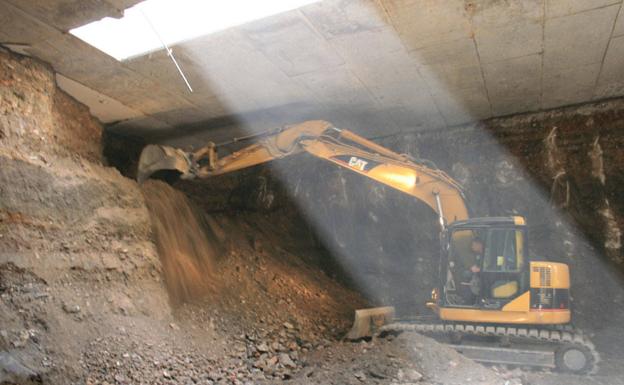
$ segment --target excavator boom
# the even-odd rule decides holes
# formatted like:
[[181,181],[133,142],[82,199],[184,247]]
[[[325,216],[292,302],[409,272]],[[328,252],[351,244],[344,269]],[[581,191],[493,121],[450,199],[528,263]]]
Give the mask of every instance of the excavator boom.
[[156,145],[148,145],[143,151],[139,160],[138,179],[141,182],[156,173],[164,170],[178,173],[183,179],[206,178],[224,174],[289,156],[306,152],[316,157],[330,162],[410,195],[425,203],[437,213],[443,225],[468,218],[468,211],[465,203],[461,186],[444,172],[435,168],[423,161],[418,161],[403,154],[399,154],[349,131],[336,128],[330,123],[325,121],[309,121],[267,133],[259,137],[257,142],[219,159],[216,146],[211,143],[194,152],[186,152],[166,146]]

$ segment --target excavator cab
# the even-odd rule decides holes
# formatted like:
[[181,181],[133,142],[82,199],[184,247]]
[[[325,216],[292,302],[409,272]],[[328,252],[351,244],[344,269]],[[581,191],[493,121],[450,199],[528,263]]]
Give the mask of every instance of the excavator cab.
[[[560,263],[530,260],[527,245],[527,233],[524,217],[500,217],[480,218],[458,221],[451,224],[442,232],[441,239],[442,245],[440,258],[439,285],[432,291],[432,300],[427,305],[444,321],[474,323],[550,325],[567,324],[570,320],[569,293],[570,282],[568,266]],[[469,246],[476,238],[484,244],[480,255],[474,255],[474,250]]]
[[440,286],[439,291],[442,295],[438,306],[461,308],[499,309],[527,290],[529,279],[527,264],[528,260],[527,249],[525,245],[527,237],[523,219],[519,217],[502,217],[500,218],[481,218],[455,222],[442,233],[442,246],[440,262]]

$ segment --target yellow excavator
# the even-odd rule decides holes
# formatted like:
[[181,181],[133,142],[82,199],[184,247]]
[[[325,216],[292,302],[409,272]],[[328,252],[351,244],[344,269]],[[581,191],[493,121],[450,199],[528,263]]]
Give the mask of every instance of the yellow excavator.
[[476,360],[496,364],[549,367],[572,373],[589,373],[595,369],[599,357],[590,341],[580,332],[570,326],[570,277],[567,264],[532,260],[529,254],[527,229],[524,218],[519,216],[504,217],[470,218],[462,188],[459,183],[427,161],[397,153],[344,129],[340,129],[325,121],[308,121],[302,123],[234,140],[228,143],[254,140],[252,144],[223,157],[218,156],[219,145],[211,143],[193,152],[160,145],[146,145],[140,156],[137,177],[139,182],[151,177],[206,178],[227,173],[285,157],[306,152],[412,196],[428,205],[439,217],[441,248],[439,257],[438,282],[427,305],[435,315],[433,321],[418,318],[396,319],[393,306],[357,310],[353,327],[345,338],[357,339],[412,330],[431,335],[436,338],[449,337],[455,349]]

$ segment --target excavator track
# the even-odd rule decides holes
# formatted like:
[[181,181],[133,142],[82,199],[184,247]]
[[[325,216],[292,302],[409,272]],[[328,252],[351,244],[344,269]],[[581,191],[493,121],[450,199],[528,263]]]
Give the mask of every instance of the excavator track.
[[[444,339],[455,343],[448,344],[459,352],[476,361],[492,364],[501,364],[536,367],[545,367],[571,373],[584,374],[591,374],[597,372],[600,356],[592,342],[579,330],[568,326],[543,328],[510,326],[481,325],[454,323],[395,322],[383,326],[378,329],[379,336],[404,332],[416,332],[427,335],[439,340]],[[473,341],[464,344],[464,336]]]

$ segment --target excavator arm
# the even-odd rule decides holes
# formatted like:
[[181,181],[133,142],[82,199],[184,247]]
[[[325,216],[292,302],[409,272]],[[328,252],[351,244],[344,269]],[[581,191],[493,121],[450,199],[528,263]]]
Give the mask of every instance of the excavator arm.
[[444,172],[435,168],[423,161],[418,161],[406,155],[396,153],[349,131],[336,128],[330,123],[325,121],[309,121],[259,135],[255,143],[219,159],[217,155],[217,146],[211,143],[194,152],[186,152],[166,146],[148,145],[143,151],[139,160],[138,179],[140,183],[155,173],[165,170],[178,172],[183,179],[205,178],[224,174],[281,158],[306,152],[316,157],[333,163],[414,197],[425,203],[438,214],[442,226],[468,218],[468,213],[461,186]]

